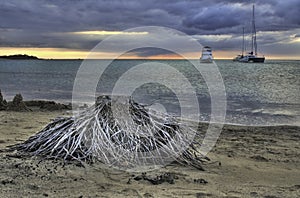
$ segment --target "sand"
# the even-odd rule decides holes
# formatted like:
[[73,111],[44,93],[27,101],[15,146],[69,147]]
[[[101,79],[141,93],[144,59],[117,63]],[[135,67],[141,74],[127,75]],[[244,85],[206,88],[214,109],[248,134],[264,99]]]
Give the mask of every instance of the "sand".
[[[154,185],[149,181],[141,179],[141,173],[134,174],[106,168],[99,163],[83,167],[76,164],[70,164],[64,165],[60,160],[46,160],[42,161],[38,158],[19,158],[13,157],[12,153],[0,152],[0,197],[266,197],[264,198],[300,197],[300,128],[291,126],[261,127],[231,126],[226,125],[215,147],[207,156],[212,160],[204,166],[206,171],[201,171],[188,167],[175,164],[169,165],[162,169],[147,173],[147,176],[152,177],[166,173],[173,175],[173,182]],[[25,112],[16,112],[0,111],[0,149],[4,149],[6,146],[21,142],[41,129],[52,119],[58,116],[68,116],[69,112],[63,111],[45,112],[41,111]]]

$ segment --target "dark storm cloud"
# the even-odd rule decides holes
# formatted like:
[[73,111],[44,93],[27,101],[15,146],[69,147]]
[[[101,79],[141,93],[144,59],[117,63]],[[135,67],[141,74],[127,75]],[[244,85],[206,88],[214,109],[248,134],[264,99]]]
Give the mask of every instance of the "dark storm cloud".
[[[158,0],[143,1],[137,0],[128,1],[98,0],[89,0],[85,1],[77,0],[69,1],[51,0],[30,0],[24,1],[14,0],[8,1],[5,0],[0,2],[0,46],[53,47],[79,49],[90,49],[104,38],[99,37],[87,38],[66,33],[69,32],[94,30],[122,30],[135,27],[151,25],[164,26],[177,29],[191,35],[203,35],[210,34],[214,35],[223,34],[230,34],[234,36],[240,36],[242,26],[249,27],[251,16],[251,8],[253,1],[235,0],[185,0],[180,1],[166,0],[162,1]],[[260,31],[290,31],[300,28],[300,0],[263,0],[265,1],[255,1],[256,7],[257,29]],[[234,39],[230,41],[226,40],[221,43],[208,42],[213,45],[223,48],[237,47],[241,39]],[[261,42],[277,43],[278,39],[266,38],[266,40]]]
[[135,54],[136,55],[140,57],[146,57],[158,55],[173,55],[171,54],[175,55],[175,53],[167,50],[155,48],[151,48],[147,47],[149,48],[141,48],[134,50],[130,51],[129,53]]

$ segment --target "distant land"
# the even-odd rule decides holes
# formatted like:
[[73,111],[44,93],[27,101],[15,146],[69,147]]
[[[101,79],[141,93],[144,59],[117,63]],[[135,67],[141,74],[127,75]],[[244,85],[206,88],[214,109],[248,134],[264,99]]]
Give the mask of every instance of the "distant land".
[[32,56],[24,54],[18,54],[16,55],[8,55],[0,56],[0,59],[4,59],[19,60],[39,60],[41,59],[35,56]]

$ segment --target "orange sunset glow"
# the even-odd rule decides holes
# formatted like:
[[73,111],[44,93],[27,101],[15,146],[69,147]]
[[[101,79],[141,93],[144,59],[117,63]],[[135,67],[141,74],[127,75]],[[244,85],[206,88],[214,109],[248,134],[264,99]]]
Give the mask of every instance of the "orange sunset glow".
[[[0,55],[5,55],[24,54],[36,56],[43,59],[85,59],[89,53],[89,51],[79,50],[74,50],[63,48],[39,48],[9,47],[0,47]],[[119,58],[124,59],[182,59],[184,58],[175,54],[165,55],[156,55],[145,57],[141,57],[131,53],[120,56]],[[217,50],[213,52],[216,59],[232,59],[232,54],[239,54],[239,51],[223,51]],[[299,60],[300,57],[296,55],[281,55],[263,54],[269,58],[267,59],[282,60],[286,59],[295,60]],[[96,59],[110,59],[115,57],[115,53],[101,52],[103,53],[98,53],[94,55]],[[193,59],[197,59],[201,56],[201,52],[192,52],[194,53],[185,54],[188,58]]]

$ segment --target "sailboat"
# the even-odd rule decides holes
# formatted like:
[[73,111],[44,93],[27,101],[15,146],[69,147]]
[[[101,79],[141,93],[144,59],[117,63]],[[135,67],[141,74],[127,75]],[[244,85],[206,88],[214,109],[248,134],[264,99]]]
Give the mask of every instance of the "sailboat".
[[262,63],[265,61],[265,57],[263,56],[259,56],[257,53],[257,49],[256,34],[255,17],[255,7],[253,4],[252,21],[252,31],[251,50],[252,51],[245,55],[244,56],[244,51],[245,47],[244,43],[244,27],[243,30],[243,39],[242,54],[237,56],[237,57],[233,59],[234,61],[245,62],[250,63],[248,62],[258,63]]

